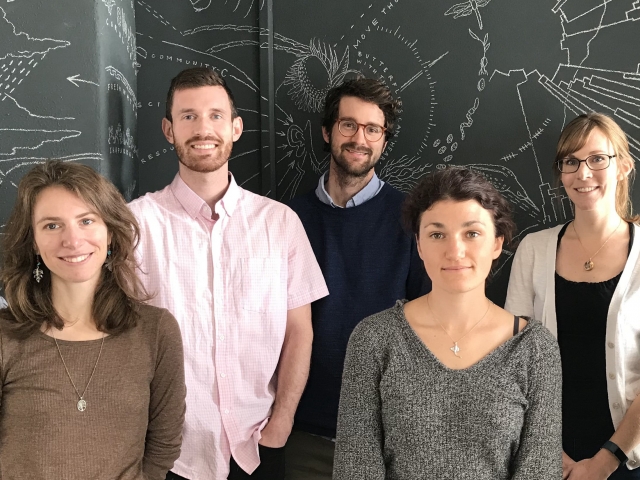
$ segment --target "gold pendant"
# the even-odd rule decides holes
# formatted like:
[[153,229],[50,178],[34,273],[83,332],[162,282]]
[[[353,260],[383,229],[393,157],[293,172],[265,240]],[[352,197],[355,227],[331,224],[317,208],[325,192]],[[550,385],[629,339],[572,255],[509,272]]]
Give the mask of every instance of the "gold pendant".
[[588,260],[588,261],[584,263],[584,269],[587,271],[591,271],[594,267],[594,263],[590,260]]

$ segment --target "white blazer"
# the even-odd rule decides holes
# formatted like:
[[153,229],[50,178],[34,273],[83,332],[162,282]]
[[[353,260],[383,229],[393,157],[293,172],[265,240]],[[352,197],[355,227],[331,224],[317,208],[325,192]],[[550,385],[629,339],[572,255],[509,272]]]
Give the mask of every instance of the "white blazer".
[[[605,343],[608,399],[613,424],[616,429],[633,401],[640,392],[640,266],[638,261],[640,257],[640,226],[634,225],[634,241],[620,279],[614,293],[608,310]],[[522,241],[514,257],[505,305],[505,309],[516,315],[527,316],[540,320],[557,338],[557,327],[555,301],[555,270],[558,235],[563,225],[558,226],[527,235]],[[629,453],[628,467],[632,469],[640,467],[640,445]]]

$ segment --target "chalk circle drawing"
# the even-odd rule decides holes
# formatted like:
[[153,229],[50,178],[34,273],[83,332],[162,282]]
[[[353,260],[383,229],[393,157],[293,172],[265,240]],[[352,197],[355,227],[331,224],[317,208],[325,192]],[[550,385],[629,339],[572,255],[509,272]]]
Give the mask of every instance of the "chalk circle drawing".
[[211,0],[189,0],[193,8],[196,12],[199,12],[205,10],[209,8],[211,4]]

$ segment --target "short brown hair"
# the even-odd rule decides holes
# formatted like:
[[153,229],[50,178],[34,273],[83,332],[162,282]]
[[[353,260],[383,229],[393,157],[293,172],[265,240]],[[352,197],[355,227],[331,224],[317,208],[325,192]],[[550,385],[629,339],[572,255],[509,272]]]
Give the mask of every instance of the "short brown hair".
[[596,128],[602,132],[612,144],[618,163],[623,163],[630,167],[630,174],[617,183],[615,207],[619,216],[628,222],[637,222],[639,217],[632,212],[632,203],[630,193],[635,173],[635,164],[629,150],[629,145],[626,134],[614,120],[605,114],[595,112],[591,112],[577,117],[565,126],[558,141],[553,169],[558,184],[560,184],[561,173],[557,167],[559,161],[579,150],[585,145],[591,132]]
[[109,269],[103,267],[100,282],[94,295],[92,314],[98,330],[110,334],[117,334],[135,326],[139,317],[138,306],[150,297],[137,277],[134,253],[139,237],[139,225],[115,186],[88,166],[54,160],[36,166],[23,177],[19,185],[17,198],[2,240],[2,252],[3,260],[0,272],[8,307],[0,312],[0,318],[5,320],[14,334],[23,338],[38,330],[44,323],[48,327],[63,328],[64,322],[53,306],[51,295],[51,275],[45,264],[41,265],[44,275],[41,282],[36,282],[31,276],[36,264],[36,257],[33,224],[33,212],[39,193],[50,187],[61,187],[75,194],[94,209],[104,222],[111,237]]
[[[404,202],[402,210],[402,216],[405,227],[419,237],[422,214],[439,201],[448,200],[459,202],[470,200],[475,200],[486,210],[490,212],[494,225],[496,237],[503,237],[505,247],[510,246],[516,230],[516,226],[512,216],[512,209],[507,201],[489,181],[485,176],[478,172],[468,168],[454,166],[445,169],[436,171],[426,175],[414,189],[409,193]],[[497,259],[493,263],[494,267],[498,261]]]
[[238,115],[234,97],[224,78],[214,70],[204,67],[196,67],[183,70],[171,80],[170,88],[167,94],[165,116],[167,120],[172,121],[171,108],[172,110],[173,99],[175,91],[179,90],[209,86],[220,86],[224,88],[228,96],[231,108],[232,118],[236,118]]
[[[397,120],[401,110],[401,101],[393,98],[390,89],[383,83],[377,80],[362,77],[348,80],[329,90],[326,96],[325,101],[322,125],[330,136],[333,126],[338,118],[340,102],[343,97],[354,97],[367,102],[377,105],[383,112],[385,119],[385,141],[387,141],[395,135],[395,128]],[[325,141],[325,150],[329,151],[330,147]]]

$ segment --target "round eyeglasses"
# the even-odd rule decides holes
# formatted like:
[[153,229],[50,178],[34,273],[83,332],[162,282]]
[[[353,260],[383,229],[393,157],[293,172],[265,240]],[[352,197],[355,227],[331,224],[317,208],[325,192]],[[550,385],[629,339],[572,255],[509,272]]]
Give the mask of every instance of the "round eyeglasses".
[[598,154],[587,156],[587,159],[582,160],[572,157],[561,159],[557,162],[557,166],[561,173],[573,173],[578,171],[581,162],[585,162],[588,168],[594,171],[606,169],[610,166],[610,162],[612,158],[616,157],[616,155]]
[[350,119],[338,119],[338,129],[341,134],[346,137],[351,137],[357,134],[360,127],[362,127],[366,139],[371,142],[376,142],[380,139],[387,129],[384,127],[374,124],[362,124]]

